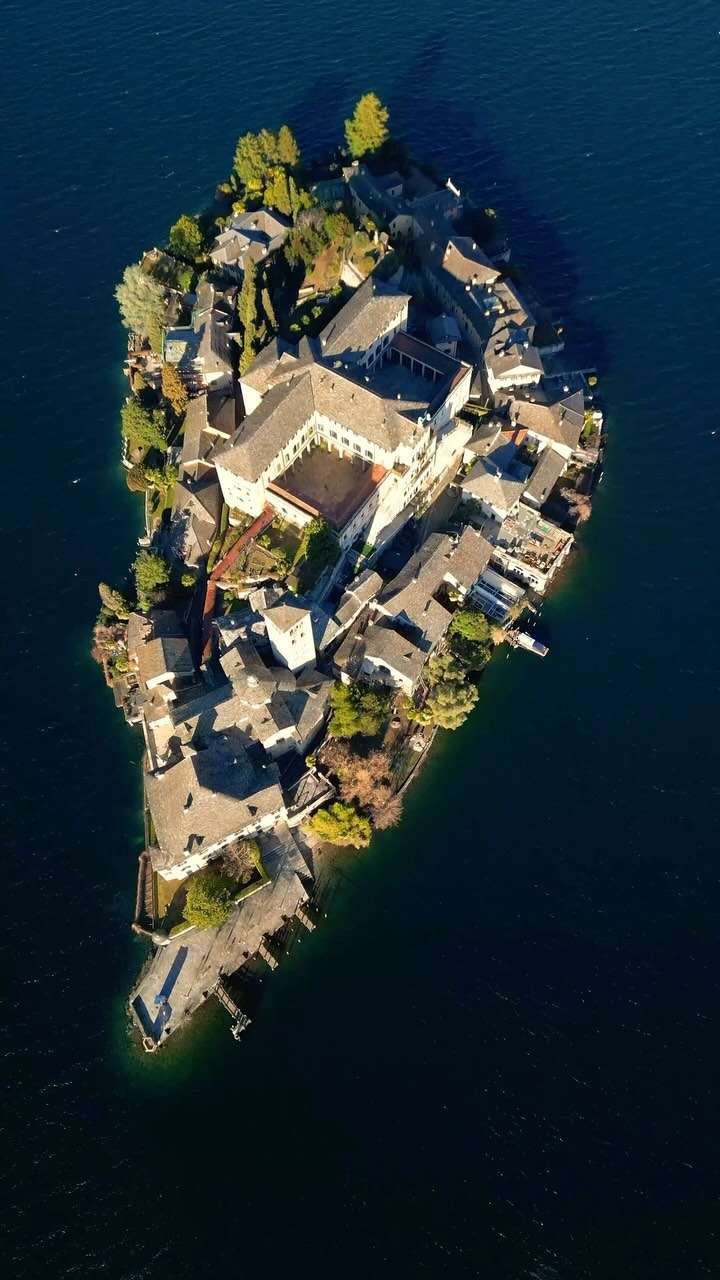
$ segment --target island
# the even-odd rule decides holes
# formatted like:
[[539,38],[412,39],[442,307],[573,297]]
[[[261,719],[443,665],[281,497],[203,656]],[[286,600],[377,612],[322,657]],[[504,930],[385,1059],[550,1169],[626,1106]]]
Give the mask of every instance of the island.
[[149,951],[128,1005],[132,1024],[150,1053],[161,1047],[212,994],[229,1010],[236,1038],[251,1021],[246,993],[257,968],[275,969],[293,931],[316,927],[319,871],[325,850],[369,845],[373,833],[400,822],[403,799],[438,731],[459,728],[478,701],[478,678],[496,646],[509,642],[544,657],[548,647],[538,626],[538,604],[570,555],[601,473],[604,438],[594,370],[573,368],[559,319],[541,304],[516,268],[497,213],[478,204],[390,134],[386,107],[368,92],[345,124],[345,145],[331,156],[307,161],[288,126],[239,138],[232,173],[203,214],[178,218],[163,249],[153,248],[126,270],[116,294],[128,335],[128,395],[122,410],[122,461],[130,488],[142,496],[145,528],[128,582],[101,586],[93,649],[118,706],[143,735],[145,848],[139,862],[134,928]]

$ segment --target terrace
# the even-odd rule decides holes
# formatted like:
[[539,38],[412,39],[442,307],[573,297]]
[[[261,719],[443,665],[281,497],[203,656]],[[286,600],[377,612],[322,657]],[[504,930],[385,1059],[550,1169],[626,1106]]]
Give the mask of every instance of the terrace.
[[543,518],[536,512],[522,505],[515,516],[505,518],[496,538],[496,545],[510,554],[513,558],[538,569],[543,573],[550,572],[559,558],[563,555],[572,539],[571,535]]
[[331,450],[312,448],[293,462],[290,467],[268,486],[269,490],[311,516],[324,518],[338,532],[343,529],[385,477],[386,471],[381,466],[368,463],[353,455],[342,456]]

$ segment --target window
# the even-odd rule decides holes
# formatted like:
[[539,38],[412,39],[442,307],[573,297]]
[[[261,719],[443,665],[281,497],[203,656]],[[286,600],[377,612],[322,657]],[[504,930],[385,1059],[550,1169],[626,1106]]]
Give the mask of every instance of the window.
[[348,437],[343,436],[342,435],[341,440],[344,445],[349,445],[349,441]]
[[368,458],[372,458],[372,450],[366,448],[365,453]]
[[332,439],[338,439],[337,434],[336,432],[331,430],[329,434]]

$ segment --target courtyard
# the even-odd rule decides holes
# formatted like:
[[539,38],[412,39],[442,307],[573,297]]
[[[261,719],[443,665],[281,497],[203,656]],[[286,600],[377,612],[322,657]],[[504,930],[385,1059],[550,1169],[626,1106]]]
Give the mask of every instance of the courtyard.
[[312,515],[321,517],[337,530],[343,529],[353,515],[365,502],[386,474],[384,469],[353,455],[341,456],[332,450],[312,448],[295,462],[270,485],[270,489]]

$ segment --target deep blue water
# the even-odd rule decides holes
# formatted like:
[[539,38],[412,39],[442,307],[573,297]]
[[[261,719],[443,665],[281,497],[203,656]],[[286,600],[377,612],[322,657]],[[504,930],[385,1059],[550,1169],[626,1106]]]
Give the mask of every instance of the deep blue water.
[[[4,7],[2,198],[4,669],[2,772],[3,1207],[5,1272],[16,1277],[297,1276],[688,1280],[719,1274],[718,1208],[720,969],[716,734],[720,608],[715,563],[720,428],[715,410],[720,13],[710,0],[471,3],[446,9],[429,2],[235,5],[228,0],[64,5],[11,1]],[[325,925],[296,949],[267,986],[259,1017],[241,1047],[230,1039],[226,1016],[212,1008],[156,1061],[137,1055],[127,1036],[123,1001],[143,956],[129,929],[140,840],[138,742],[121,722],[87,653],[97,580],[119,578],[132,557],[140,513],[118,469],[117,428],[123,343],[111,292],[123,268],[226,175],[238,132],[288,120],[308,147],[334,140],[351,102],[371,86],[388,101],[395,129],[501,212],[516,253],[584,360],[600,363],[611,440],[604,479],[575,563],[545,611],[554,643],[544,664],[516,652],[491,664],[474,719],[440,745],[407,805],[404,824],[348,863]]]

